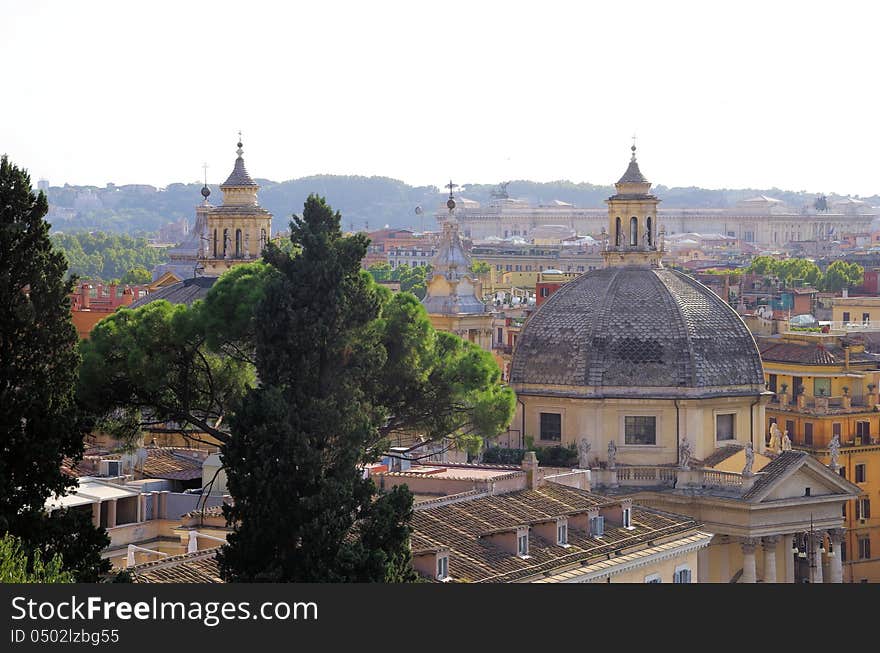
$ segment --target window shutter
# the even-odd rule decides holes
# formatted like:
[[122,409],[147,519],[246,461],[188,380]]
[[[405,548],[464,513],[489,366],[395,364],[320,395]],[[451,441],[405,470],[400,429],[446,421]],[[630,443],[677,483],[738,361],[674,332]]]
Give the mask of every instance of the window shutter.
[[868,499],[864,499],[863,516],[864,520],[870,518],[870,500]]
[[860,520],[861,516],[861,500],[859,499],[855,502],[856,511],[855,518]]

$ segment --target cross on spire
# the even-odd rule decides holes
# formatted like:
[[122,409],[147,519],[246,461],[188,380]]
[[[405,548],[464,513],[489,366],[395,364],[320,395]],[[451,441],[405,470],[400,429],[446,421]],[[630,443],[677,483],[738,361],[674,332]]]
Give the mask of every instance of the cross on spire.
[[207,170],[209,166],[205,161],[202,166],[204,171],[204,183],[206,187],[207,185]]
[[453,190],[456,186],[452,181],[451,179],[448,184],[445,187],[449,189],[449,197],[452,198],[453,196]]

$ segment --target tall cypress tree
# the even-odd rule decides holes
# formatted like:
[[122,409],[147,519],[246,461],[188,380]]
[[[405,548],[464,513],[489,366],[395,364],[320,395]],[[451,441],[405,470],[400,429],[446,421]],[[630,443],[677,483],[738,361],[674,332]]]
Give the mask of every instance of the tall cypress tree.
[[295,258],[271,246],[263,258],[280,272],[272,281],[256,313],[255,347],[260,386],[249,393],[231,421],[231,437],[222,450],[230,492],[236,500],[226,516],[237,525],[219,556],[223,574],[228,580],[321,581],[401,581],[413,578],[408,543],[412,495],[400,488],[377,499],[372,481],[364,478],[356,466],[371,457],[370,447],[385,416],[369,390],[385,362],[385,351],[373,326],[382,309],[383,293],[359,267],[368,243],[362,235],[342,237],[339,216],[319,197],[309,196],[302,216],[291,223],[293,243],[302,250]]
[[33,194],[28,174],[10,163],[5,155],[0,158],[0,536],[8,532],[21,538],[25,550],[61,555],[65,569],[73,571],[78,581],[94,581],[110,564],[100,558],[100,550],[110,542],[103,530],[93,527],[90,516],[80,512],[58,511],[48,514],[43,510],[47,497],[66,493],[76,484],[59,471],[64,457],[79,458],[83,454],[85,427],[75,403],[74,390],[80,358],[77,349],[77,335],[71,321],[69,296],[73,282],[64,280],[67,265],[63,255],[53,250],[49,235],[49,224],[43,219],[49,209],[44,193]]

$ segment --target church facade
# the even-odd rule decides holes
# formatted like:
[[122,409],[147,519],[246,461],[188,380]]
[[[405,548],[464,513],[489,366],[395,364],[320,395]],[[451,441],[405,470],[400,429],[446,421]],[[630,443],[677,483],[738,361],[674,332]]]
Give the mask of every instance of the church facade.
[[[765,389],[761,359],[753,337],[737,313],[708,288],[686,275],[663,268],[663,229],[658,218],[659,201],[638,166],[633,148],[632,159],[607,203],[605,267],[580,276],[559,289],[525,322],[512,359],[510,382],[518,397],[516,425],[538,445],[577,445],[582,468],[590,468],[594,486],[602,492],[631,496],[637,503],[697,518],[715,535],[711,546],[701,553],[701,582],[841,581],[839,547],[843,530],[842,507],[859,489],[804,453],[764,450],[765,407],[772,393]],[[810,545],[811,566],[802,568],[792,548]],[[819,542],[827,543],[823,559],[816,558]],[[837,543],[837,558],[826,556]]]

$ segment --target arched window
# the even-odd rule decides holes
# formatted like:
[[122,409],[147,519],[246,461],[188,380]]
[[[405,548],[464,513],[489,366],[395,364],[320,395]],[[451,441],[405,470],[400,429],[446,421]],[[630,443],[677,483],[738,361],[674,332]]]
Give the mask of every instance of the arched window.
[[653,245],[652,217],[648,216],[646,220],[646,238],[648,247],[654,246]]
[[228,256],[229,230],[224,228],[223,233],[223,255],[225,259]]
[[615,246],[618,247],[621,245],[621,218],[617,216],[615,227]]
[[638,221],[637,217],[632,217],[630,221],[630,246],[638,246]]
[[235,233],[235,257],[239,259],[242,255],[242,233],[240,229],[237,229]]
[[217,256],[217,241],[218,233],[216,228],[215,227],[213,234],[213,257],[216,258]]

